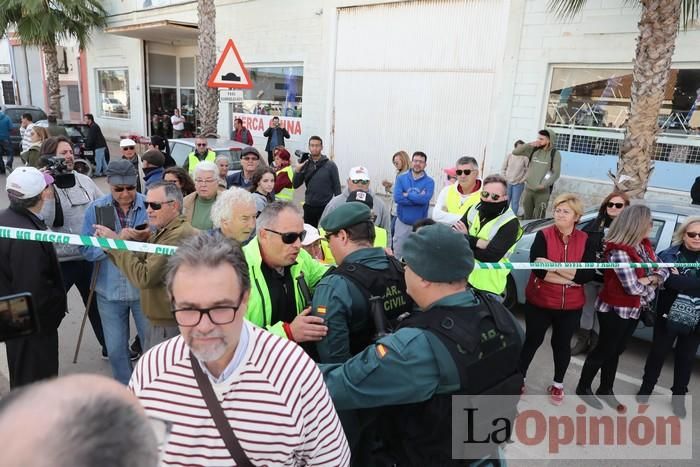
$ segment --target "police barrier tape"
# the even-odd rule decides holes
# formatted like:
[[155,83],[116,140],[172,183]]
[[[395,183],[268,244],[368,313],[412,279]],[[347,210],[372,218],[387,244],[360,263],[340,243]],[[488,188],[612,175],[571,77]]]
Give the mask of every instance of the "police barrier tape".
[[[139,242],[57,232],[6,227],[0,226],[0,238],[8,238],[13,239],[103,248],[115,250],[159,254],[164,255],[173,255],[178,247]],[[520,270],[543,269],[602,269],[635,268],[655,269],[665,267],[700,268],[700,263],[623,263],[567,262],[535,263],[528,262],[512,263],[508,262],[502,263],[484,263],[476,261],[475,269],[490,269],[495,270],[499,269]]]

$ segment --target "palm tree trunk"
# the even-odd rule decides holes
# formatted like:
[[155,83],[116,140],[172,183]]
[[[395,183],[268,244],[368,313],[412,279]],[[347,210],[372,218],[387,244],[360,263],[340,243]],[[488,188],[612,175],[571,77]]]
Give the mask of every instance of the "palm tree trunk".
[[630,114],[625,138],[622,144],[615,180],[616,187],[628,193],[631,197],[643,198],[653,169],[653,157],[656,136],[659,130],[657,120],[664,98],[681,17],[681,0],[640,0],[643,8],[639,26],[639,33],[634,61]]
[[197,82],[197,105],[201,128],[200,133],[206,136],[216,135],[219,109],[218,90],[207,86],[208,79],[216,64],[216,32],[215,28],[216,12],[214,0],[198,0],[198,26],[199,30],[198,43]]
[[54,115],[61,120],[60,91],[58,61],[57,52],[55,44],[48,44],[41,47],[44,54],[46,69],[47,92],[48,96],[49,113]]

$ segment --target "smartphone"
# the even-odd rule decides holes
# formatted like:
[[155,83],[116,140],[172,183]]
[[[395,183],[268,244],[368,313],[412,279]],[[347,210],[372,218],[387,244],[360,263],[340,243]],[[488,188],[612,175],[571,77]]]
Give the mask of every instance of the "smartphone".
[[18,294],[0,297],[0,342],[15,338],[30,336],[38,332],[38,319],[32,303],[32,298],[30,293],[22,293]]
[[148,227],[148,223],[145,223],[138,225],[134,227],[136,230],[146,230]]
[[112,206],[95,206],[96,224],[104,226],[116,232],[116,225],[114,207]]

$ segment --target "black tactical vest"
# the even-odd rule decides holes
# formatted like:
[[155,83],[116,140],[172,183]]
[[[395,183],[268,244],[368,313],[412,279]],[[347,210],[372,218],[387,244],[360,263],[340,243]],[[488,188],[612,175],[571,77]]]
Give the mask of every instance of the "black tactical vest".
[[[359,263],[343,263],[329,273],[340,275],[349,279],[356,284],[365,298],[368,312],[370,307],[369,298],[373,296],[382,297],[385,315],[391,327],[395,325],[398,317],[405,313],[412,313],[414,304],[406,290],[403,265],[395,258],[388,255],[389,264],[388,268],[383,270],[373,269]],[[372,337],[377,331],[370,316],[366,327],[350,334],[350,350],[353,355],[359,353],[372,343]]]
[[399,327],[422,328],[437,337],[448,350],[459,372],[460,388],[455,393],[436,395],[427,401],[399,406],[388,407],[381,418],[383,425],[380,430],[387,454],[398,467],[415,466],[462,466],[487,455],[496,456],[499,443],[464,443],[461,447],[469,460],[452,460],[452,395],[486,396],[501,395],[511,397],[471,398],[479,409],[470,428],[466,422],[454,428],[463,431],[459,438],[468,440],[467,431],[471,430],[473,440],[482,440],[494,430],[493,419],[505,417],[512,423],[515,417],[523,379],[518,369],[518,362],[522,344],[522,339],[518,323],[504,306],[483,294],[478,294],[481,303],[473,307],[435,308],[423,313],[416,313],[400,323]]

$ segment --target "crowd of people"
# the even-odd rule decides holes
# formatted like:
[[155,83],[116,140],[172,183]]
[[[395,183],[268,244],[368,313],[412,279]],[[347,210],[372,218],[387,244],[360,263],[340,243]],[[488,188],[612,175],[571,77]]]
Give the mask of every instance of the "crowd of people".
[[[31,400],[71,382],[35,383],[58,375],[58,328],[66,311],[66,292],[76,285],[115,380],[129,387],[136,399],[106,384],[95,400],[112,399],[112,403],[84,408],[96,418],[119,405],[131,407],[122,423],[142,424],[146,415],[162,426],[162,440],[142,439],[169,465],[335,465],[496,465],[503,454],[498,443],[466,447],[463,461],[452,460],[450,398],[454,394],[520,395],[538,389],[526,384],[529,366],[551,327],[554,371],[547,393],[555,406],[564,402],[564,382],[572,353],[588,353],[575,393],[591,407],[622,409],[613,391],[619,358],[639,320],[654,320],[654,336],[637,399],[649,400],[668,352],[675,352],[672,412],[683,418],[693,359],[700,343],[700,275],[697,268],[533,269],[525,290],[524,329],[502,302],[509,270],[474,268],[476,262],[507,263],[524,231],[520,220],[544,216],[562,163],[549,131],[542,129],[532,143],[517,141],[501,172],[482,177],[476,158],[461,156],[445,174],[454,181],[442,188],[431,211],[436,182],[426,173],[427,153],[398,151],[392,158],[397,178],[383,181],[391,206],[370,188],[371,174],[364,165],[351,168],[342,188],[337,165],[323,154],[323,139],[312,135],[306,152],[293,165],[278,128],[270,130],[267,163],[252,145],[240,151],[241,170],[230,175],[228,158],[218,158],[201,136],[182,167],[169,166],[159,139],[141,156],[130,138],[120,141],[121,157],[102,162],[110,193],[103,193],[91,179],[74,171],[72,147],[63,136],[45,136],[36,153],[7,177],[8,209],[0,213],[0,225],[177,246],[174,256],[83,246],[0,239],[0,295],[31,291],[41,324],[40,333],[7,342],[11,392],[20,394],[0,404],[0,433],[11,413],[26,409]],[[604,198],[596,220],[578,229],[584,206],[577,195],[565,192],[552,199],[553,224],[538,231],[530,249],[531,262],[697,262],[700,251],[700,217],[689,217],[678,228],[671,248],[656,255],[648,239],[652,225],[651,210],[642,204],[632,204],[625,193],[614,191]],[[515,409],[505,404],[494,412],[514,417]],[[303,204],[295,200],[295,188],[306,186]],[[130,317],[138,333],[130,344]],[[591,384],[600,372],[600,387],[594,392]],[[145,453],[141,465],[156,465]],[[31,137],[28,153],[38,145]]]

